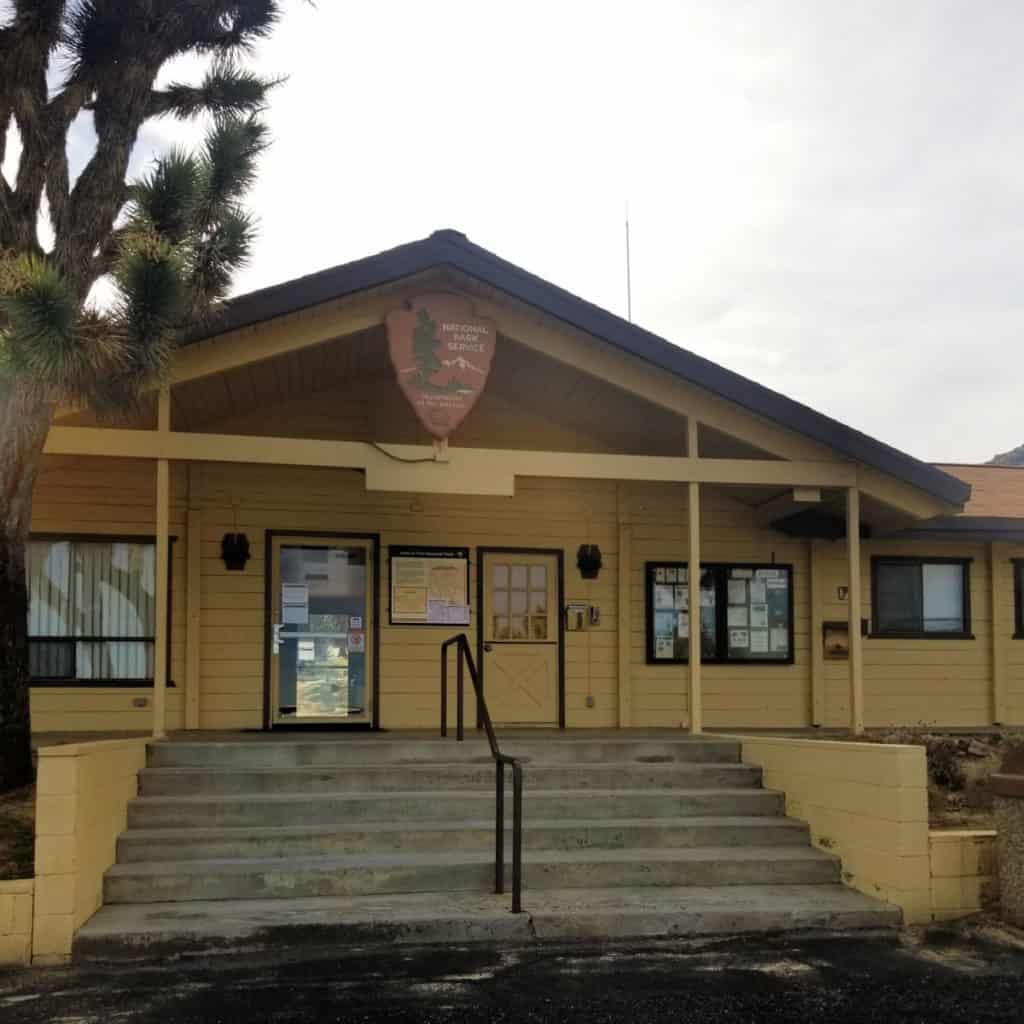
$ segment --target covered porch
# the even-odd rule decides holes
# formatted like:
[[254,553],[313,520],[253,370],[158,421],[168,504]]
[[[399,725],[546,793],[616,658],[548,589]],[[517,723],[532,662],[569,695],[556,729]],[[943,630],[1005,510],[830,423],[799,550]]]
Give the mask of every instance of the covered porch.
[[[258,729],[279,725],[274,626],[282,624],[280,550],[289,537],[312,546],[363,545],[366,562],[366,664],[365,724],[386,729],[435,726],[438,713],[438,647],[458,628],[396,622],[391,562],[396,548],[416,546],[466,552],[468,632],[482,660],[488,645],[541,637],[516,635],[491,592],[494,571],[543,571],[546,589],[542,616],[552,686],[536,724],[572,728],[671,727],[700,735],[706,728],[842,726],[860,732],[866,723],[862,626],[867,598],[861,536],[901,529],[954,507],[933,493],[724,398],[470,275],[443,268],[266,318],[239,319],[181,349],[171,381],[132,422],[113,429],[70,410],[50,432],[33,527],[41,533],[150,534],[156,546],[152,688],[131,695],[113,686],[89,704],[56,686],[38,689],[38,721],[43,729],[61,728],[61,708],[70,727],[148,726],[155,737],[179,730]],[[457,294],[494,319],[499,344],[487,387],[453,441],[432,442],[403,398],[388,360],[384,318],[416,295],[439,290]],[[675,655],[662,665],[650,650],[647,569],[655,564],[733,566],[752,575],[783,566],[793,589],[786,654],[779,664],[734,666],[707,656],[707,624],[700,615],[677,616]],[[827,663],[820,640],[825,621],[847,622],[848,658]],[[240,533],[248,540],[249,559],[240,572],[225,566],[222,541]],[[577,554],[582,546],[598,548],[603,563],[597,578],[583,576]],[[580,608],[588,611],[582,630],[566,628]],[[525,719],[515,706],[503,717],[512,725]]]

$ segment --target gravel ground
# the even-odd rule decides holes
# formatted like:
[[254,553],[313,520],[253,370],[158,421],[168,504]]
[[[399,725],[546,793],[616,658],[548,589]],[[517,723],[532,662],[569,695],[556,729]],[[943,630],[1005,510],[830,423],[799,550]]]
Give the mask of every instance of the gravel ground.
[[797,1022],[954,1021],[958,1023],[1021,1020],[1024,1013],[1024,943],[994,929],[911,932],[898,937],[810,936],[667,943],[633,946],[494,949],[466,948],[370,951],[255,959],[242,953],[150,966],[68,968],[0,973],[0,1018],[7,1024],[74,1024],[136,1022],[227,1024],[231,1022],[516,1022],[591,1021],[602,1022]]

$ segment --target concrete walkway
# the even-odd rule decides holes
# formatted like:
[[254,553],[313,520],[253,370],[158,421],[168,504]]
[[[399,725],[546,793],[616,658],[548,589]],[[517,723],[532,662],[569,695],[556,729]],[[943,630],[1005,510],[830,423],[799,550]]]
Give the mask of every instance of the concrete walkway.
[[239,952],[205,961],[173,962],[147,968],[124,965],[0,973],[0,1018],[7,1024],[253,1024],[259,1022],[374,1024],[427,1021],[437,1024],[539,1024],[577,1021],[640,1024],[690,1024],[764,1022],[851,1024],[870,1022],[1019,1022],[1024,1001],[1024,944],[1003,945],[993,936],[940,932],[882,939],[794,937],[543,948],[409,947],[383,955],[380,950],[256,957]]

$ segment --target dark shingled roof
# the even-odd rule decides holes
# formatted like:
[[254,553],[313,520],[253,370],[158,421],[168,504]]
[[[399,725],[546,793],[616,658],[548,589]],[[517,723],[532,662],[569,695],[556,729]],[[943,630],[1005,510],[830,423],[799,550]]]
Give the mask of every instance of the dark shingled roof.
[[499,290],[601,340],[791,430],[825,444],[841,454],[904,481],[946,503],[959,506],[968,500],[971,488],[961,480],[672,343],[507,262],[453,230],[440,230],[427,237],[375,255],[233,298],[219,317],[185,340],[190,343],[399,280],[438,267],[449,267]]

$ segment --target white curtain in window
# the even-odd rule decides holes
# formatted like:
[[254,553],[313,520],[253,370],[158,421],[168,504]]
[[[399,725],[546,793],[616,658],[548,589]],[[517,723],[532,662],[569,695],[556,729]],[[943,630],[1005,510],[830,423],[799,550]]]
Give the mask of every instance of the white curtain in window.
[[113,638],[81,640],[75,645],[75,677],[79,679],[150,679],[153,674],[153,643],[130,639],[155,636],[155,549],[153,544],[125,542],[30,541],[27,551],[27,571],[29,591],[29,635],[35,637]]
[[43,637],[67,637],[71,631],[71,546],[69,542],[29,541],[26,552],[26,573],[28,580],[29,600],[29,635]]
[[927,563],[922,566],[923,582],[923,626],[925,632],[955,632],[964,630],[963,611],[963,599],[964,573],[962,564]]

